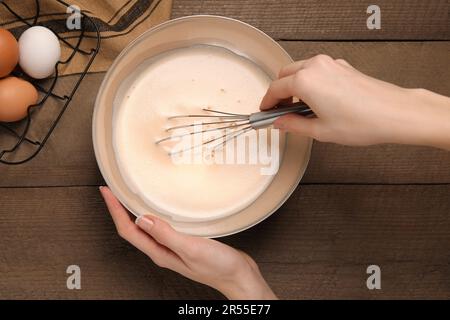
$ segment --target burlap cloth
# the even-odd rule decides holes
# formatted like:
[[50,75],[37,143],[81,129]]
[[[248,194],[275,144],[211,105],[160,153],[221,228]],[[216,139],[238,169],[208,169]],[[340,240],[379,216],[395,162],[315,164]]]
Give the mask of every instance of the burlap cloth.
[[[89,70],[91,72],[99,72],[106,71],[114,59],[128,43],[153,26],[169,19],[173,0],[67,0],[68,4],[80,6],[81,10],[86,10],[100,30],[101,42],[100,50]],[[39,0],[40,12],[38,24],[48,27],[72,44],[75,44],[80,33],[79,31],[72,31],[67,28],[66,23],[67,19],[70,15],[66,13],[66,7],[54,0]],[[28,27],[18,20],[1,2],[3,2],[22,17],[30,18],[34,16],[36,12],[35,0],[0,0],[0,28],[8,28],[17,38]],[[61,68],[61,73],[66,75],[75,73],[79,73],[83,71],[89,59],[89,55],[76,54],[70,62]],[[87,51],[95,47],[97,42],[92,24],[85,23],[86,37],[82,40],[81,48]],[[73,49],[63,44],[63,59],[69,56]],[[31,23],[33,19],[27,21]]]

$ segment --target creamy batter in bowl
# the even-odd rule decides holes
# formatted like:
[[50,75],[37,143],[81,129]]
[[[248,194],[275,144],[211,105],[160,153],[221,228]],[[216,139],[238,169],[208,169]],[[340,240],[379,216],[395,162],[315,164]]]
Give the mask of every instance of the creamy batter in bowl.
[[[270,83],[268,75],[255,64],[249,60],[221,47],[208,45],[198,45],[168,51],[144,62],[130,74],[121,86],[114,102],[113,127],[113,144],[116,160],[122,176],[130,189],[140,197],[148,206],[174,220],[181,221],[207,221],[216,220],[239,212],[258,198],[271,182],[278,168],[279,159],[284,145],[280,146],[279,133],[272,130],[261,132],[251,131],[230,141],[224,147],[219,143],[213,159],[204,159],[203,148],[189,150],[183,162],[167,154],[174,148],[173,143],[155,144],[156,140],[170,134],[165,129],[170,125],[192,124],[196,119],[167,119],[171,116],[187,114],[203,114],[202,109],[210,106],[221,111],[247,114],[258,111],[258,106]],[[186,148],[205,142],[226,132],[220,131],[207,131],[211,137],[199,134],[185,137],[185,141],[180,139],[179,143],[186,142]],[[199,126],[194,127],[198,131],[215,129],[224,125],[205,125],[203,129]],[[197,119],[197,123],[212,122],[208,120]],[[186,134],[194,130],[179,128]],[[266,135],[265,139],[257,139],[261,133]],[[224,151],[233,148],[228,155]],[[251,152],[253,161],[249,161]]]
[[[236,81],[239,86],[232,88],[231,100],[246,100],[244,105],[257,109],[257,102],[264,93],[270,78],[275,78],[280,68],[293,60],[278,44],[260,31],[246,24],[232,19],[212,16],[194,16],[173,20],[151,29],[128,46],[117,59],[107,74],[101,87],[97,98],[93,123],[93,136],[95,152],[99,166],[107,183],[115,194],[134,215],[155,214],[170,222],[178,230],[190,234],[213,237],[222,236],[243,230],[259,222],[272,213],[283,203],[296,187],[306,167],[310,152],[311,143],[310,139],[292,135],[287,137],[279,171],[275,176],[270,177],[252,174],[242,180],[238,171],[228,179],[233,183],[238,183],[236,190],[220,188],[211,192],[208,201],[194,201],[198,206],[190,208],[185,201],[190,196],[160,201],[157,192],[146,192],[151,187],[146,187],[136,178],[145,166],[145,162],[132,163],[137,157],[131,153],[143,148],[137,142],[131,148],[123,141],[146,141],[143,146],[145,150],[153,141],[144,134],[139,140],[139,126],[144,127],[145,121],[139,121],[130,125],[133,112],[121,111],[134,109],[134,118],[145,109],[131,108],[132,104],[142,107],[139,98],[139,91],[133,92],[133,88],[152,84],[151,69],[156,67],[146,63],[160,57],[172,57],[171,61],[183,61],[183,55],[201,57],[207,50],[211,50],[212,60],[224,58],[227,54],[244,57],[257,67],[254,71],[249,64],[240,73],[250,70],[250,74],[256,75],[259,69],[265,75],[255,76],[260,80],[250,81],[251,94],[245,95],[238,88],[245,85],[241,77]],[[209,100],[216,105],[222,103],[217,83],[205,87],[203,91],[198,87],[200,91],[187,105],[204,104]],[[183,81],[195,80],[197,75],[182,75]],[[164,188],[169,188],[178,177],[175,173]],[[127,97],[138,97],[125,108]],[[161,181],[151,180],[152,188],[157,188]],[[201,74],[201,68],[197,79],[204,79],[207,73]],[[182,174],[179,177],[186,186],[186,177]],[[192,90],[196,90],[195,83],[188,83]],[[131,128],[136,129],[130,136],[126,132]],[[223,183],[223,179],[215,181],[219,187]],[[254,109],[246,109],[243,113],[258,111]],[[210,97],[204,101],[198,101],[199,97]],[[169,63],[164,66],[169,69],[175,67]],[[208,68],[213,69],[218,63],[212,63]],[[196,187],[202,191],[201,180]],[[177,90],[171,90],[171,96],[177,94]],[[233,67],[239,67],[241,62],[236,62]],[[157,69],[152,76],[157,79]],[[221,107],[233,107],[232,103]],[[126,168],[139,168],[133,171]],[[194,170],[196,177],[200,173]],[[231,83],[224,80],[224,85]],[[219,97],[211,99],[211,95]]]

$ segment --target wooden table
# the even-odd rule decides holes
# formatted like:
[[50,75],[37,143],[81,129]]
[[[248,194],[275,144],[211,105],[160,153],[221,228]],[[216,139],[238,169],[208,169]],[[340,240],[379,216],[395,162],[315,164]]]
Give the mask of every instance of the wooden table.
[[[310,164],[302,183],[282,208],[263,223],[245,232],[223,239],[227,243],[248,252],[259,264],[264,275],[279,297],[293,299],[330,298],[450,298],[450,153],[430,148],[389,145],[355,148],[315,142]],[[223,298],[213,290],[185,279],[172,272],[155,267],[149,259],[119,238],[98,192],[98,186],[104,184],[95,162],[91,139],[91,117],[96,93],[104,74],[90,74],[82,84],[73,102],[42,153],[33,161],[21,166],[0,166],[0,298],[125,298],[163,299],[180,298]],[[277,40],[297,60],[321,53],[346,59],[357,68],[369,75],[407,87],[424,87],[450,97],[450,38],[449,9],[447,0],[375,1],[382,9],[382,30],[367,30],[366,23],[368,2],[356,0],[350,1],[214,1],[174,0],[173,17],[194,14],[218,14],[237,18],[255,25]],[[74,263],[82,268],[82,290],[66,289],[66,267]],[[366,268],[372,264],[380,265],[382,289],[369,291],[366,286]]]

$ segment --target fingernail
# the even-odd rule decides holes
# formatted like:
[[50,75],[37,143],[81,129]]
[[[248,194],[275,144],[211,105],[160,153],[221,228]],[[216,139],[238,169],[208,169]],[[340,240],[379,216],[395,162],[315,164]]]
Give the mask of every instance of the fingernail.
[[103,191],[101,190],[105,187],[103,186],[99,186],[99,191]]
[[135,224],[136,224],[143,229],[148,230],[149,230],[153,227],[154,223],[154,221],[150,218],[148,216],[142,215],[135,220]]

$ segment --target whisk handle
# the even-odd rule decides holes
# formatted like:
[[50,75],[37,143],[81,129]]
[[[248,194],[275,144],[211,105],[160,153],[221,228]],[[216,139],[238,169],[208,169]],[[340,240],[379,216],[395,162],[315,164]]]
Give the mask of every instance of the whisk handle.
[[305,116],[310,116],[314,115],[313,111],[303,102],[297,102],[291,104],[288,106],[280,106],[276,108],[266,111],[259,112],[251,114],[249,119],[253,129],[259,129],[267,127],[273,124],[273,122],[281,116],[292,113],[296,113]]

